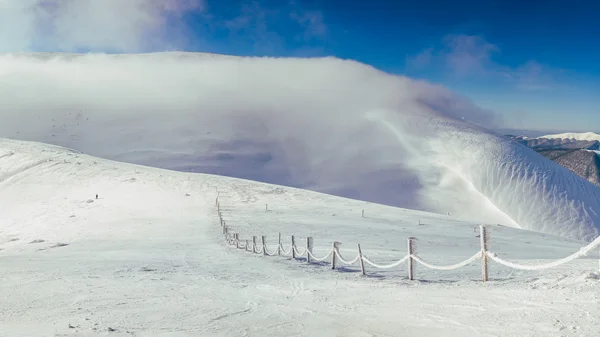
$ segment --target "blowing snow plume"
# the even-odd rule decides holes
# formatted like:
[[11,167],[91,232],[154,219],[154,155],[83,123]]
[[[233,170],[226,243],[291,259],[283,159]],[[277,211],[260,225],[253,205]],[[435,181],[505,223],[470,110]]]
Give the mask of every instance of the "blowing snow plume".
[[381,72],[363,64],[331,58],[309,59],[247,58],[188,53],[160,53],[139,55],[18,54],[0,56],[0,99],[2,103],[0,136],[58,144],[102,157],[171,169],[220,174],[303,188],[380,203],[453,215],[466,219],[502,224],[589,241],[598,235],[600,224],[600,189],[523,146],[504,139],[481,128],[493,122],[494,116],[442,88]]

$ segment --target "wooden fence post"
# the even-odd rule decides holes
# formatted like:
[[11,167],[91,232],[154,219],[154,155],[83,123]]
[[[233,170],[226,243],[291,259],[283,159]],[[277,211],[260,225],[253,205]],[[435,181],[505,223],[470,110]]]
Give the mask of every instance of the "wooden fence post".
[[487,229],[484,225],[480,225],[480,239],[482,258],[482,281],[484,282],[488,281],[488,262],[487,258],[488,240],[488,234]]
[[311,256],[313,248],[313,238],[311,237],[307,237],[307,244],[306,248],[307,252],[307,263],[309,263],[309,265],[312,261],[312,257]]
[[245,251],[248,251],[249,249],[249,240],[245,240],[246,244],[245,249]]
[[239,250],[239,233],[235,233],[234,238],[237,250],[238,248]]
[[414,262],[412,256],[415,252],[415,242],[416,238],[410,236],[407,240],[408,260],[407,258],[408,268],[408,274],[409,280],[414,280]]
[[293,235],[292,234],[291,239],[292,249],[291,247],[292,254],[292,258],[295,259],[296,257],[295,246],[296,248],[295,243],[295,236]]
[[257,236],[253,236],[253,253],[257,253],[258,251],[256,247],[257,243]]
[[336,269],[337,257],[337,253],[339,248],[340,242],[334,241],[333,243],[332,264],[332,269],[334,270]]
[[281,256],[281,244],[282,246],[281,239],[281,233],[279,233],[278,238],[278,242],[277,255],[280,256]]
[[362,275],[365,276],[366,274],[365,268],[365,264],[363,258],[363,256],[360,244],[358,244],[358,248],[359,258],[361,269]]
[[269,255],[267,254],[266,245],[266,237],[264,234],[261,239],[262,239],[263,255]]

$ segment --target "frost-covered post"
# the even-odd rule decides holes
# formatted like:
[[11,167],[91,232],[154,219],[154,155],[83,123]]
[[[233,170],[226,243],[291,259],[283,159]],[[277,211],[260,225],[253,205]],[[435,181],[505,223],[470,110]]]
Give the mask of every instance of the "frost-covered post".
[[306,248],[307,252],[307,263],[309,263],[309,265],[312,261],[312,257],[311,256],[313,249],[313,238],[311,237],[307,237],[307,244]]
[[295,259],[296,257],[295,246],[296,248],[295,243],[295,237],[293,234],[291,237],[291,243],[292,247],[291,248],[292,254],[292,258]]
[[358,244],[358,248],[359,258],[361,269],[362,275],[365,276],[366,274],[364,260],[363,261],[363,256],[360,244]]
[[235,233],[234,238],[237,250],[238,248],[239,250],[239,233]]
[[362,210],[362,212],[361,217],[364,218],[364,210]]
[[245,240],[246,244],[245,249],[247,251],[249,251],[250,244],[250,240]]
[[414,261],[412,257],[412,256],[415,252],[416,246],[416,238],[412,237],[407,238],[408,257],[407,262],[408,266],[407,267],[409,280],[414,280]]
[[484,225],[480,225],[480,240],[482,257],[482,281],[484,282],[488,281],[488,262],[487,258],[488,240],[488,233],[487,229]]
[[282,244],[281,241],[281,233],[279,233],[278,236],[278,242],[277,255],[280,256],[281,256],[281,248]]
[[333,243],[332,251],[333,249],[332,256],[332,269],[335,270],[336,268],[337,261],[337,257],[339,246],[342,243],[335,241]]
[[268,211],[268,204],[265,204],[265,211]]
[[262,239],[263,255],[267,255],[266,242],[266,236],[264,235],[260,238]]
[[258,253],[258,251],[256,247],[257,245],[257,236],[253,236],[253,253]]

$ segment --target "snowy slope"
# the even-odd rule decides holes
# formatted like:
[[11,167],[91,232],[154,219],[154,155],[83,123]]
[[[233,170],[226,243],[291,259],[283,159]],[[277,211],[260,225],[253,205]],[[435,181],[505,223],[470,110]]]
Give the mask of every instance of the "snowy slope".
[[100,157],[170,169],[219,174],[302,188],[362,200],[451,215],[464,220],[496,223],[590,241],[598,235],[600,224],[600,189],[534,152],[475,125],[493,125],[494,115],[443,88],[384,73],[363,64],[331,58],[295,59],[222,57],[214,55],[178,53],[160,53],[143,55],[16,54],[0,56],[0,99],[4,107],[1,112],[0,136],[58,144]]
[[[43,144],[0,139],[0,299],[0,335],[13,337],[39,335],[108,336],[369,336],[589,336],[597,335],[600,331],[595,321],[599,314],[598,280],[587,276],[597,268],[597,259],[580,259],[557,268],[536,272],[519,272],[491,264],[491,282],[482,285],[478,263],[455,271],[437,272],[417,267],[417,281],[407,281],[404,267],[388,271],[369,270],[370,277],[361,278],[353,266],[333,273],[329,267],[283,258],[268,258],[234,250],[223,243],[213,204],[217,189],[228,224],[245,236],[266,234],[272,242],[278,232],[297,235],[300,243],[308,235],[315,237],[315,252],[320,254],[335,240],[343,241],[342,252],[355,253],[354,243],[361,243],[366,255],[378,262],[391,261],[405,252],[405,238],[410,235],[418,236],[419,255],[435,263],[452,263],[469,256],[479,248],[473,225],[445,216],[388,207],[301,190],[211,175],[182,173],[113,162]],[[581,248],[581,242],[499,226],[492,228],[492,248],[505,258],[529,264],[548,261],[571,254]]]
[[559,139],[572,139],[579,140],[596,141],[600,141],[600,134],[599,134],[592,132],[588,132],[584,133],[567,133],[557,134],[547,135],[539,137],[540,138]]

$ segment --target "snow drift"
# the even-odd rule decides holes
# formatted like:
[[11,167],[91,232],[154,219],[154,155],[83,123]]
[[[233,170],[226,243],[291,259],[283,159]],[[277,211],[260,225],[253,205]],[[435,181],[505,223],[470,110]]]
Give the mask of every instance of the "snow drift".
[[242,58],[189,53],[126,55],[19,54],[0,56],[0,99],[3,103],[0,136],[58,144],[101,157],[178,170],[215,173],[304,188],[364,200],[452,215],[465,219],[498,223],[589,241],[598,235],[600,224],[600,189],[525,147],[482,129],[494,122],[494,115],[475,106],[443,88],[384,73],[362,64],[331,58],[307,59]]

